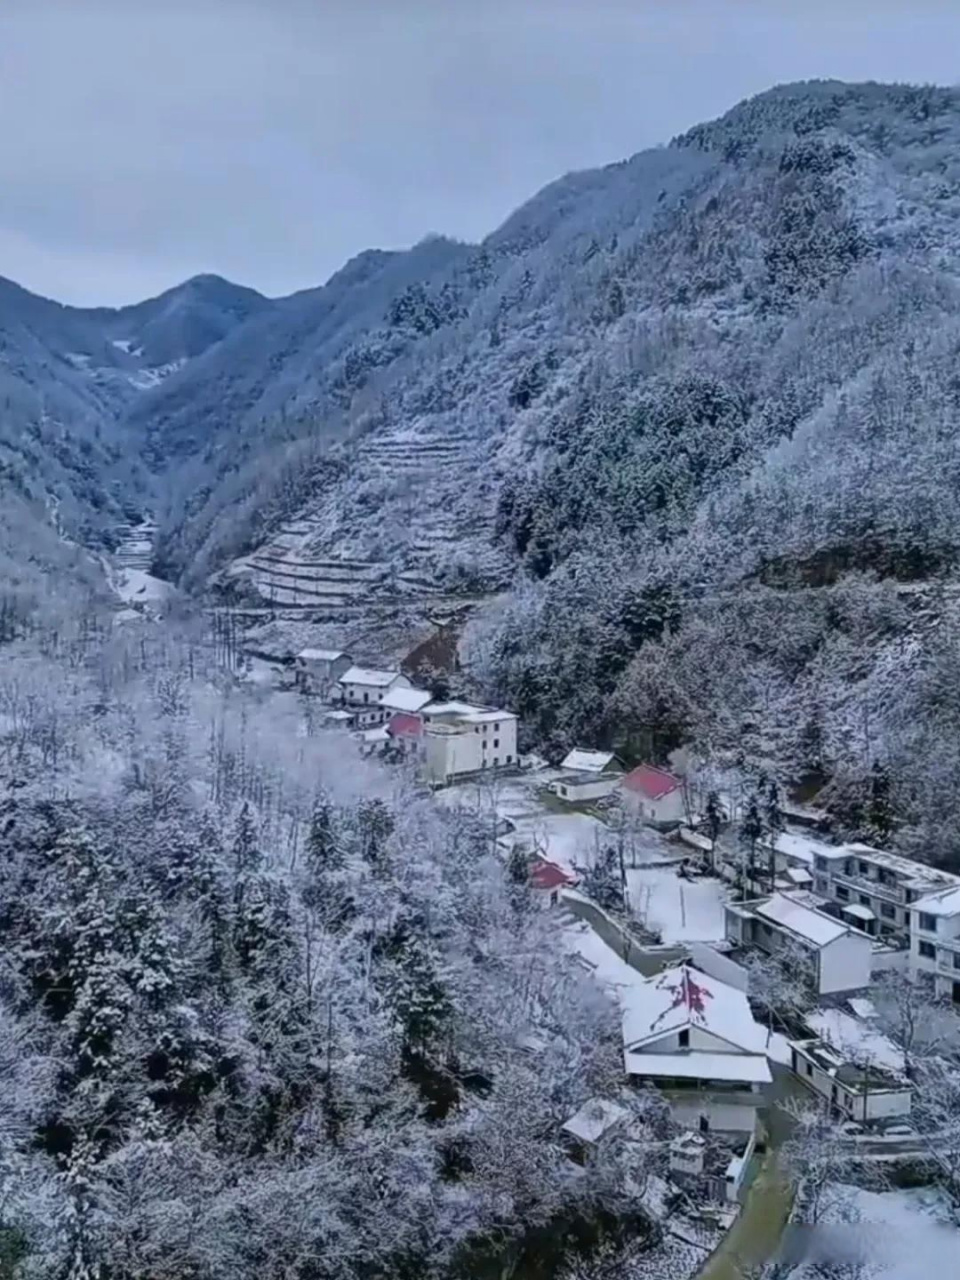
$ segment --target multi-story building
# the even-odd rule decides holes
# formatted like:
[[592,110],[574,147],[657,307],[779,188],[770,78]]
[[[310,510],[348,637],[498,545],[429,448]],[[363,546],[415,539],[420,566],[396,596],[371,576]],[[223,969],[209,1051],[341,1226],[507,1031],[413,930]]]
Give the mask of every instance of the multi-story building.
[[953,888],[960,888],[960,877],[928,867],[910,859],[862,844],[849,844],[835,847],[823,845],[815,851],[813,862],[814,891],[834,903],[841,914],[865,932],[890,943],[905,946],[912,945],[913,905],[926,895]]
[[921,898],[910,906],[911,936],[910,971],[931,977],[937,994],[960,1004],[960,883]]
[[429,703],[420,714],[423,725],[423,750],[426,773],[433,782],[443,783],[460,776],[513,766],[517,764],[517,716],[509,711],[452,701],[444,703]]

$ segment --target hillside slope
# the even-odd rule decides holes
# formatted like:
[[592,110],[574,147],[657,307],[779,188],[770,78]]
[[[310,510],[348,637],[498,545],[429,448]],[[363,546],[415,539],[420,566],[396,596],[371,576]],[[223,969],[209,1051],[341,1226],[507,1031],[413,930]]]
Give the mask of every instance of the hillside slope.
[[[875,760],[890,779],[904,843],[953,858],[951,843],[931,830],[932,806],[960,814],[960,767],[936,744],[955,728],[951,700],[919,731],[916,718],[953,653],[952,586],[957,563],[958,395],[955,371],[960,329],[960,94],[950,90],[817,83],[776,88],[655,152],[553,184],[438,277],[421,280],[420,304],[447,285],[454,302],[438,323],[405,326],[403,305],[387,304],[375,329],[357,334],[335,362],[314,372],[305,426],[258,423],[257,477],[238,467],[203,493],[187,526],[172,509],[170,557],[196,585],[220,584],[250,600],[333,619],[387,591],[421,600],[513,587],[514,606],[475,622],[468,657],[473,678],[489,695],[515,704],[538,742],[558,750],[578,739],[614,742],[630,754],[661,754],[684,739],[718,762],[741,759],[829,785],[846,829],[864,831]],[[404,339],[384,354],[384,336],[398,320]]]
[[[869,797],[879,769],[900,822],[900,843],[951,859],[950,822],[960,818],[960,752],[960,707],[946,674],[960,657],[954,608],[958,546],[960,282],[960,91],[817,82],[776,88],[658,149],[550,184],[477,247],[432,237],[406,253],[364,252],[322,287],[271,302],[203,276],[190,324],[169,298],[113,317],[20,300],[8,394],[21,423],[18,483],[48,523],[54,485],[35,478],[61,452],[74,530],[89,512],[152,499],[161,522],[160,569],[212,598],[340,627],[381,607],[478,605],[464,652],[477,689],[517,706],[533,739],[553,752],[579,739],[614,743],[629,755],[662,754],[683,740],[717,763],[739,759],[820,785],[847,829],[869,834]],[[139,377],[125,362],[150,357],[165,376]]]

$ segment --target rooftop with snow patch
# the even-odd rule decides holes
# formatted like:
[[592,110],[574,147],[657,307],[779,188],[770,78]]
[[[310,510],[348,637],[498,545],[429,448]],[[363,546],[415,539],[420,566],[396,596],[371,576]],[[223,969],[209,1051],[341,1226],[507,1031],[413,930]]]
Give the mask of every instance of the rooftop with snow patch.
[[371,669],[355,666],[348,669],[339,679],[340,684],[347,684],[366,685],[374,687],[387,687],[400,676],[400,672],[396,670],[383,670]]
[[747,1053],[764,1053],[766,1035],[754,1018],[744,993],[686,964],[681,964],[652,977],[642,979],[621,995],[623,1043],[628,1051],[634,1052],[680,1030],[699,1027],[728,1043],[732,1049]]
[[575,748],[570,751],[561,763],[561,768],[574,772],[585,773],[602,773],[609,769],[615,763],[616,758],[613,752],[604,752]]

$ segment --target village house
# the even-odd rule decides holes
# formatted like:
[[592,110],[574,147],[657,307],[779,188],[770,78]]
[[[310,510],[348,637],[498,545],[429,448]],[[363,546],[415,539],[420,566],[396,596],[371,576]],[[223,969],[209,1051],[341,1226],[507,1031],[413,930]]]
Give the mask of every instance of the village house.
[[458,777],[515,766],[517,762],[517,717],[509,711],[455,701],[428,704],[420,714],[424,729],[424,758],[426,774],[433,783],[442,784]]
[[561,764],[562,776],[551,784],[551,790],[561,799],[571,803],[581,803],[607,797],[614,792],[623,774],[623,766],[613,753],[578,749],[570,751]]
[[861,1060],[832,1045],[822,1038],[790,1041],[791,1068],[804,1084],[825,1101],[834,1117],[865,1123],[910,1115],[912,1102],[912,1089],[907,1081],[879,1065],[865,1059]]
[[725,932],[727,940],[738,946],[758,948],[772,955],[788,953],[792,962],[806,959],[806,976],[818,995],[853,991],[869,987],[874,947],[871,938],[796,896],[778,893],[768,898],[725,904]]
[[337,650],[314,648],[305,648],[296,655],[295,663],[296,683],[302,691],[326,698],[344,673],[350,668],[352,661],[349,655]]
[[539,858],[532,863],[530,870],[530,885],[535,897],[543,907],[551,907],[559,904],[562,889],[574,887],[578,882],[577,877],[565,870],[556,863],[547,859]]
[[909,963],[911,972],[929,976],[932,980],[936,994],[960,1005],[960,886],[955,886],[920,898],[910,906],[912,944]]
[[418,715],[405,713],[396,713],[391,715],[385,726],[389,739],[411,750],[421,750],[423,742],[424,728],[422,720]]
[[766,1053],[766,1031],[754,1020],[746,994],[686,964],[682,964],[632,984],[621,992],[622,1024],[625,1069],[632,1079],[652,1083],[664,1094],[676,1122],[685,1127],[705,1131],[754,1133],[757,1115],[772,1077]]
[[677,826],[686,819],[686,807],[683,780],[668,772],[645,764],[637,767],[622,778],[619,785],[621,801],[626,811],[659,828],[665,829]]
[[[410,687],[410,681],[397,670],[381,670],[351,666],[337,679],[344,705],[350,706],[379,707],[385,695],[393,689]],[[379,712],[379,717],[369,723],[377,723],[383,716]]]
[[380,700],[380,704],[388,718],[394,714],[417,715],[432,701],[432,695],[427,691],[409,686],[396,686],[387,690]]

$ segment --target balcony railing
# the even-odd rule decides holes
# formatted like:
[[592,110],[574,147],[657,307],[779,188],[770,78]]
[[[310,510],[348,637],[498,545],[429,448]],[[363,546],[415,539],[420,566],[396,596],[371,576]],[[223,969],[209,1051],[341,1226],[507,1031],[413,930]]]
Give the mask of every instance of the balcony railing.
[[861,874],[849,874],[834,869],[830,877],[834,882],[848,886],[856,890],[890,902],[907,905],[906,890],[901,886],[888,884]]

